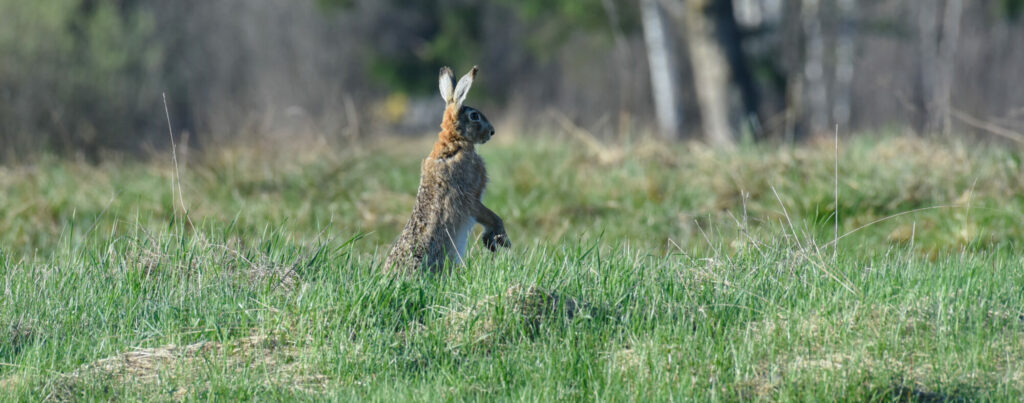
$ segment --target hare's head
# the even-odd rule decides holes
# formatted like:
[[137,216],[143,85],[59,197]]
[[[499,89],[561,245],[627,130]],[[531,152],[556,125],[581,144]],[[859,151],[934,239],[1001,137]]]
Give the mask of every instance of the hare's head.
[[[440,92],[446,103],[445,120],[442,125],[454,123],[454,130],[457,135],[468,141],[481,144],[487,142],[495,133],[493,126],[483,114],[483,113],[476,109],[462,104],[465,99],[476,75],[478,69],[475,65],[471,70],[456,83],[454,74],[450,68],[444,67],[440,70],[439,84]],[[454,120],[449,123],[449,119]]]

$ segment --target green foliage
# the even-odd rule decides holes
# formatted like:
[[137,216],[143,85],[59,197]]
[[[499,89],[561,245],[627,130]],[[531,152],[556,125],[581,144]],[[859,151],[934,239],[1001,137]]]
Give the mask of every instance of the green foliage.
[[157,75],[163,59],[161,48],[154,43],[155,21],[151,15],[121,7],[115,1],[99,1],[88,7],[81,1],[46,0],[30,2],[0,0],[0,14],[5,16],[0,32],[0,52],[8,56],[0,67],[0,97],[4,97],[5,107],[0,108],[0,129],[14,146],[3,151],[11,157],[39,143],[57,152],[84,152],[92,158],[103,148],[141,147],[138,132],[148,124],[136,120],[140,110],[155,111],[159,92]]
[[[480,63],[485,53],[482,42],[486,11],[519,17],[528,27],[525,39],[530,50],[536,55],[546,58],[557,52],[564,44],[569,35],[580,29],[610,38],[613,30],[633,31],[639,28],[635,7],[629,2],[621,0],[610,0],[611,10],[604,8],[604,0],[515,1],[503,0],[493,3],[470,2],[455,0],[430,0],[424,1],[386,0],[388,4],[404,13],[411,13],[424,20],[424,26],[413,40],[422,44],[393,51],[378,51],[370,55],[369,70],[378,81],[395,90],[404,92],[425,94],[433,88],[433,76],[422,75],[423,71],[435,70],[444,65],[468,65]],[[326,7],[347,8],[352,6],[352,1],[321,0]],[[619,20],[619,26],[612,27],[610,20]],[[615,11],[616,15],[613,19],[608,13]]]
[[324,7],[330,8],[334,7],[335,8],[350,8],[355,4],[355,0],[317,0],[317,3]]
[[[515,9],[520,15],[529,20],[557,20],[564,29],[577,28],[583,28],[589,31],[608,32],[613,29],[629,30],[639,28],[634,4],[620,0],[583,0],[579,1],[563,0],[559,1],[529,0],[524,1],[500,0],[504,3]],[[610,21],[616,19],[620,21],[620,26],[611,26]],[[617,13],[615,17],[610,16],[609,13]]]
[[996,4],[996,10],[998,14],[1007,18],[1015,20],[1024,14],[1024,0],[999,0]]
[[429,94],[436,92],[436,77],[423,71],[436,71],[442,66],[467,66],[479,63],[482,57],[480,40],[483,21],[480,18],[482,5],[476,4],[443,0],[413,1],[389,0],[395,3],[403,5],[406,11],[413,9],[416,14],[427,19],[424,29],[414,41],[423,41],[422,45],[415,48],[403,48],[400,52],[371,54],[369,71],[380,82],[395,90],[408,93]]
[[[57,101],[52,95],[59,86],[59,73],[52,68],[54,63],[67,62],[66,57],[74,45],[66,32],[67,23],[73,15],[73,2],[51,1],[28,2],[13,0],[0,0],[0,15],[5,16],[6,23],[0,25],[0,54],[4,55],[0,67],[0,130],[4,135],[8,149],[2,151],[4,157],[16,155],[31,143],[35,134],[33,125],[46,120],[45,113],[34,109],[41,104],[53,104]],[[21,120],[33,123],[24,126],[12,124]]]
[[533,53],[545,59],[557,52],[571,34],[583,31],[610,39],[616,31],[630,33],[639,30],[640,26],[637,8],[634,2],[619,0],[562,0],[556,1],[534,0],[519,1],[513,0],[498,0],[503,4],[514,10],[517,15],[534,26],[526,38]]

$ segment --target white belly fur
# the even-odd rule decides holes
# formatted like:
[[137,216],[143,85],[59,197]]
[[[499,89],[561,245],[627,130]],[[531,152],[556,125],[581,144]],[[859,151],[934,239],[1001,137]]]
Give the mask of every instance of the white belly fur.
[[[459,264],[464,264],[464,260],[467,256],[467,250],[469,235],[476,223],[475,218],[469,218],[466,222],[456,229],[456,233],[454,236],[454,241],[458,257],[457,257]],[[481,189],[481,200],[482,200],[485,189]]]
[[473,227],[476,223],[475,219],[470,218],[458,228],[456,228],[456,232],[454,235],[454,241],[457,251],[459,264],[464,264],[464,260],[466,256],[467,250],[468,239]]

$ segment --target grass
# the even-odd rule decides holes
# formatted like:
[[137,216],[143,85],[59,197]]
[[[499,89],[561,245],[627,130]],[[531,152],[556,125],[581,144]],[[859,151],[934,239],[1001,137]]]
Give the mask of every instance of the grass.
[[[18,400],[253,399],[438,400],[504,397],[517,400],[588,399],[615,400],[1013,400],[1024,392],[1024,258],[1018,251],[1024,238],[1024,173],[1020,152],[996,147],[937,143],[918,139],[864,136],[843,145],[839,205],[834,204],[831,142],[783,149],[749,146],[729,155],[697,145],[666,146],[643,142],[613,146],[559,139],[500,139],[481,148],[493,180],[484,201],[504,218],[515,247],[493,256],[476,244],[466,265],[448,276],[393,278],[379,273],[380,260],[412,209],[419,161],[430,143],[382,143],[345,151],[229,147],[182,164],[182,188],[194,227],[177,216],[171,162],[110,162],[95,166],[48,158],[35,165],[0,169],[0,394]],[[842,237],[835,261],[830,244],[836,209]]]

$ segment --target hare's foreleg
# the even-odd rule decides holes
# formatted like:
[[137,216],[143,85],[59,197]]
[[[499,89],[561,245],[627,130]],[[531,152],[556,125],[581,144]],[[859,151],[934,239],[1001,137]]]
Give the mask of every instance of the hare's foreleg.
[[503,221],[498,215],[488,208],[481,202],[477,202],[475,206],[474,217],[478,223],[484,226],[485,230],[483,234],[482,241],[487,248],[492,251],[496,251],[497,246],[510,247],[511,243],[504,227]]

